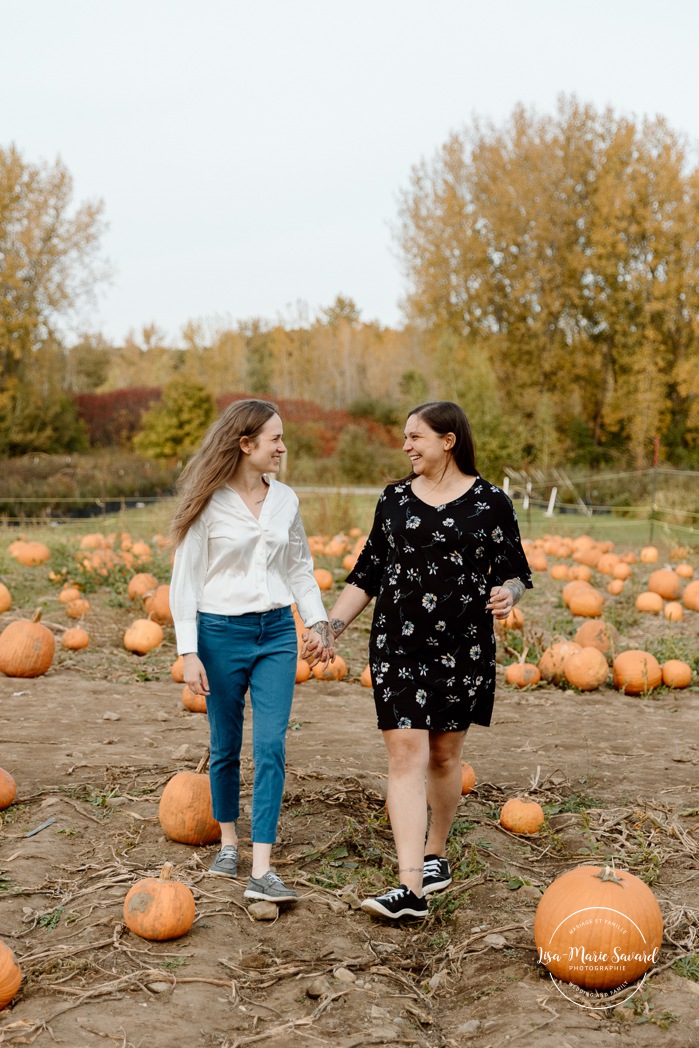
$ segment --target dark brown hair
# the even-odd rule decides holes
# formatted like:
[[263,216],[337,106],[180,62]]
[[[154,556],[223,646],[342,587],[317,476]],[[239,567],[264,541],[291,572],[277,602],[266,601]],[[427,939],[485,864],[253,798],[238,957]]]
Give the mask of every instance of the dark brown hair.
[[450,433],[454,434],[455,442],[450,454],[461,473],[468,476],[477,474],[474,442],[471,429],[466,414],[458,404],[448,401],[438,401],[421,404],[409,411],[407,417],[415,415],[424,420],[438,436],[443,437]]

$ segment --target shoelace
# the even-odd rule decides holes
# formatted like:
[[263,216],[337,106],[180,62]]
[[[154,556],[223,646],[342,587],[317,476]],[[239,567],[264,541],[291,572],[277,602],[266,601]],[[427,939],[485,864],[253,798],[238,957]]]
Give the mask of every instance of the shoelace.
[[392,900],[403,897],[404,895],[408,894],[408,890],[402,886],[391,890],[383,895],[382,898],[389,900]]
[[438,858],[429,860],[424,863],[424,872],[430,874],[438,874],[441,869],[441,864],[442,860]]

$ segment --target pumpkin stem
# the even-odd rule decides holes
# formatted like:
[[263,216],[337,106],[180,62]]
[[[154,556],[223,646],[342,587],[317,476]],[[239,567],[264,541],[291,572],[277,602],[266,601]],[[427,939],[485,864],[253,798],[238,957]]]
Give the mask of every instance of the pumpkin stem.
[[174,866],[171,862],[166,862],[163,866],[159,875],[159,879],[166,880],[170,880]]
[[207,749],[204,755],[195,769],[195,773],[199,774],[203,773],[206,768],[208,764],[210,754],[210,750],[207,746]]
[[603,882],[612,882],[623,886],[623,880],[617,876],[613,868],[609,866],[605,866],[600,873],[595,876]]
[[40,621],[42,614],[42,608],[37,608],[33,616],[31,621],[34,623],[38,623]]

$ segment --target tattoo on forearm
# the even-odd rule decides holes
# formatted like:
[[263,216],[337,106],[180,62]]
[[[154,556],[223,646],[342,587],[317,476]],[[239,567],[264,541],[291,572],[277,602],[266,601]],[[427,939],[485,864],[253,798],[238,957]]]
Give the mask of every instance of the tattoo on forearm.
[[320,637],[324,647],[329,647],[331,643],[329,629],[329,624],[327,621],[321,620],[309,627],[310,630],[316,632]]
[[523,583],[520,579],[511,579],[504,582],[503,586],[508,588],[512,595],[513,603],[517,603],[520,599],[525,591],[525,587]]
[[336,637],[340,635],[346,627],[347,623],[340,618],[332,618],[329,624],[332,631],[335,636]]

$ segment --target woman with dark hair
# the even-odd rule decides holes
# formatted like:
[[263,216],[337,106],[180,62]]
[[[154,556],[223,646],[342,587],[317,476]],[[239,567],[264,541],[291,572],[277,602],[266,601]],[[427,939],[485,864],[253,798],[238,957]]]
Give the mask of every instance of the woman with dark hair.
[[178,650],[184,657],[184,680],[193,692],[206,695],[211,744],[210,773],[213,813],[221,827],[221,848],[209,872],[235,879],[238,871],[238,840],[236,823],[239,814],[240,760],[246,692],[249,687],[253,718],[252,870],[244,896],[283,902],[295,900],[297,892],[287,887],[270,867],[271,847],[275,841],[285,776],[285,741],[295,683],[298,647],[291,605],[294,601],[309,632],[304,653],[311,663],[332,657],[328,623],[294,491],[273,479],[285,450],[277,406],[257,399],[234,402],[209,429],[202,443],[181,474],[179,485],[182,496],[172,524],[172,537],[176,547],[170,593]]
[[380,496],[371,533],[330,615],[330,628],[336,638],[376,595],[369,649],[370,667],[379,727],[383,732],[388,758],[387,805],[397,850],[400,886],[361,903],[365,912],[389,918],[427,915],[427,895],[452,883],[445,845],[461,795],[461,750],[469,724],[490,724],[495,684],[495,643],[492,618],[505,618],[531,582],[513,507],[507,495],[477,474],[472,434],[464,411],[455,403],[442,401],[419,405],[408,415],[403,448],[413,465],[409,477],[388,486]]

